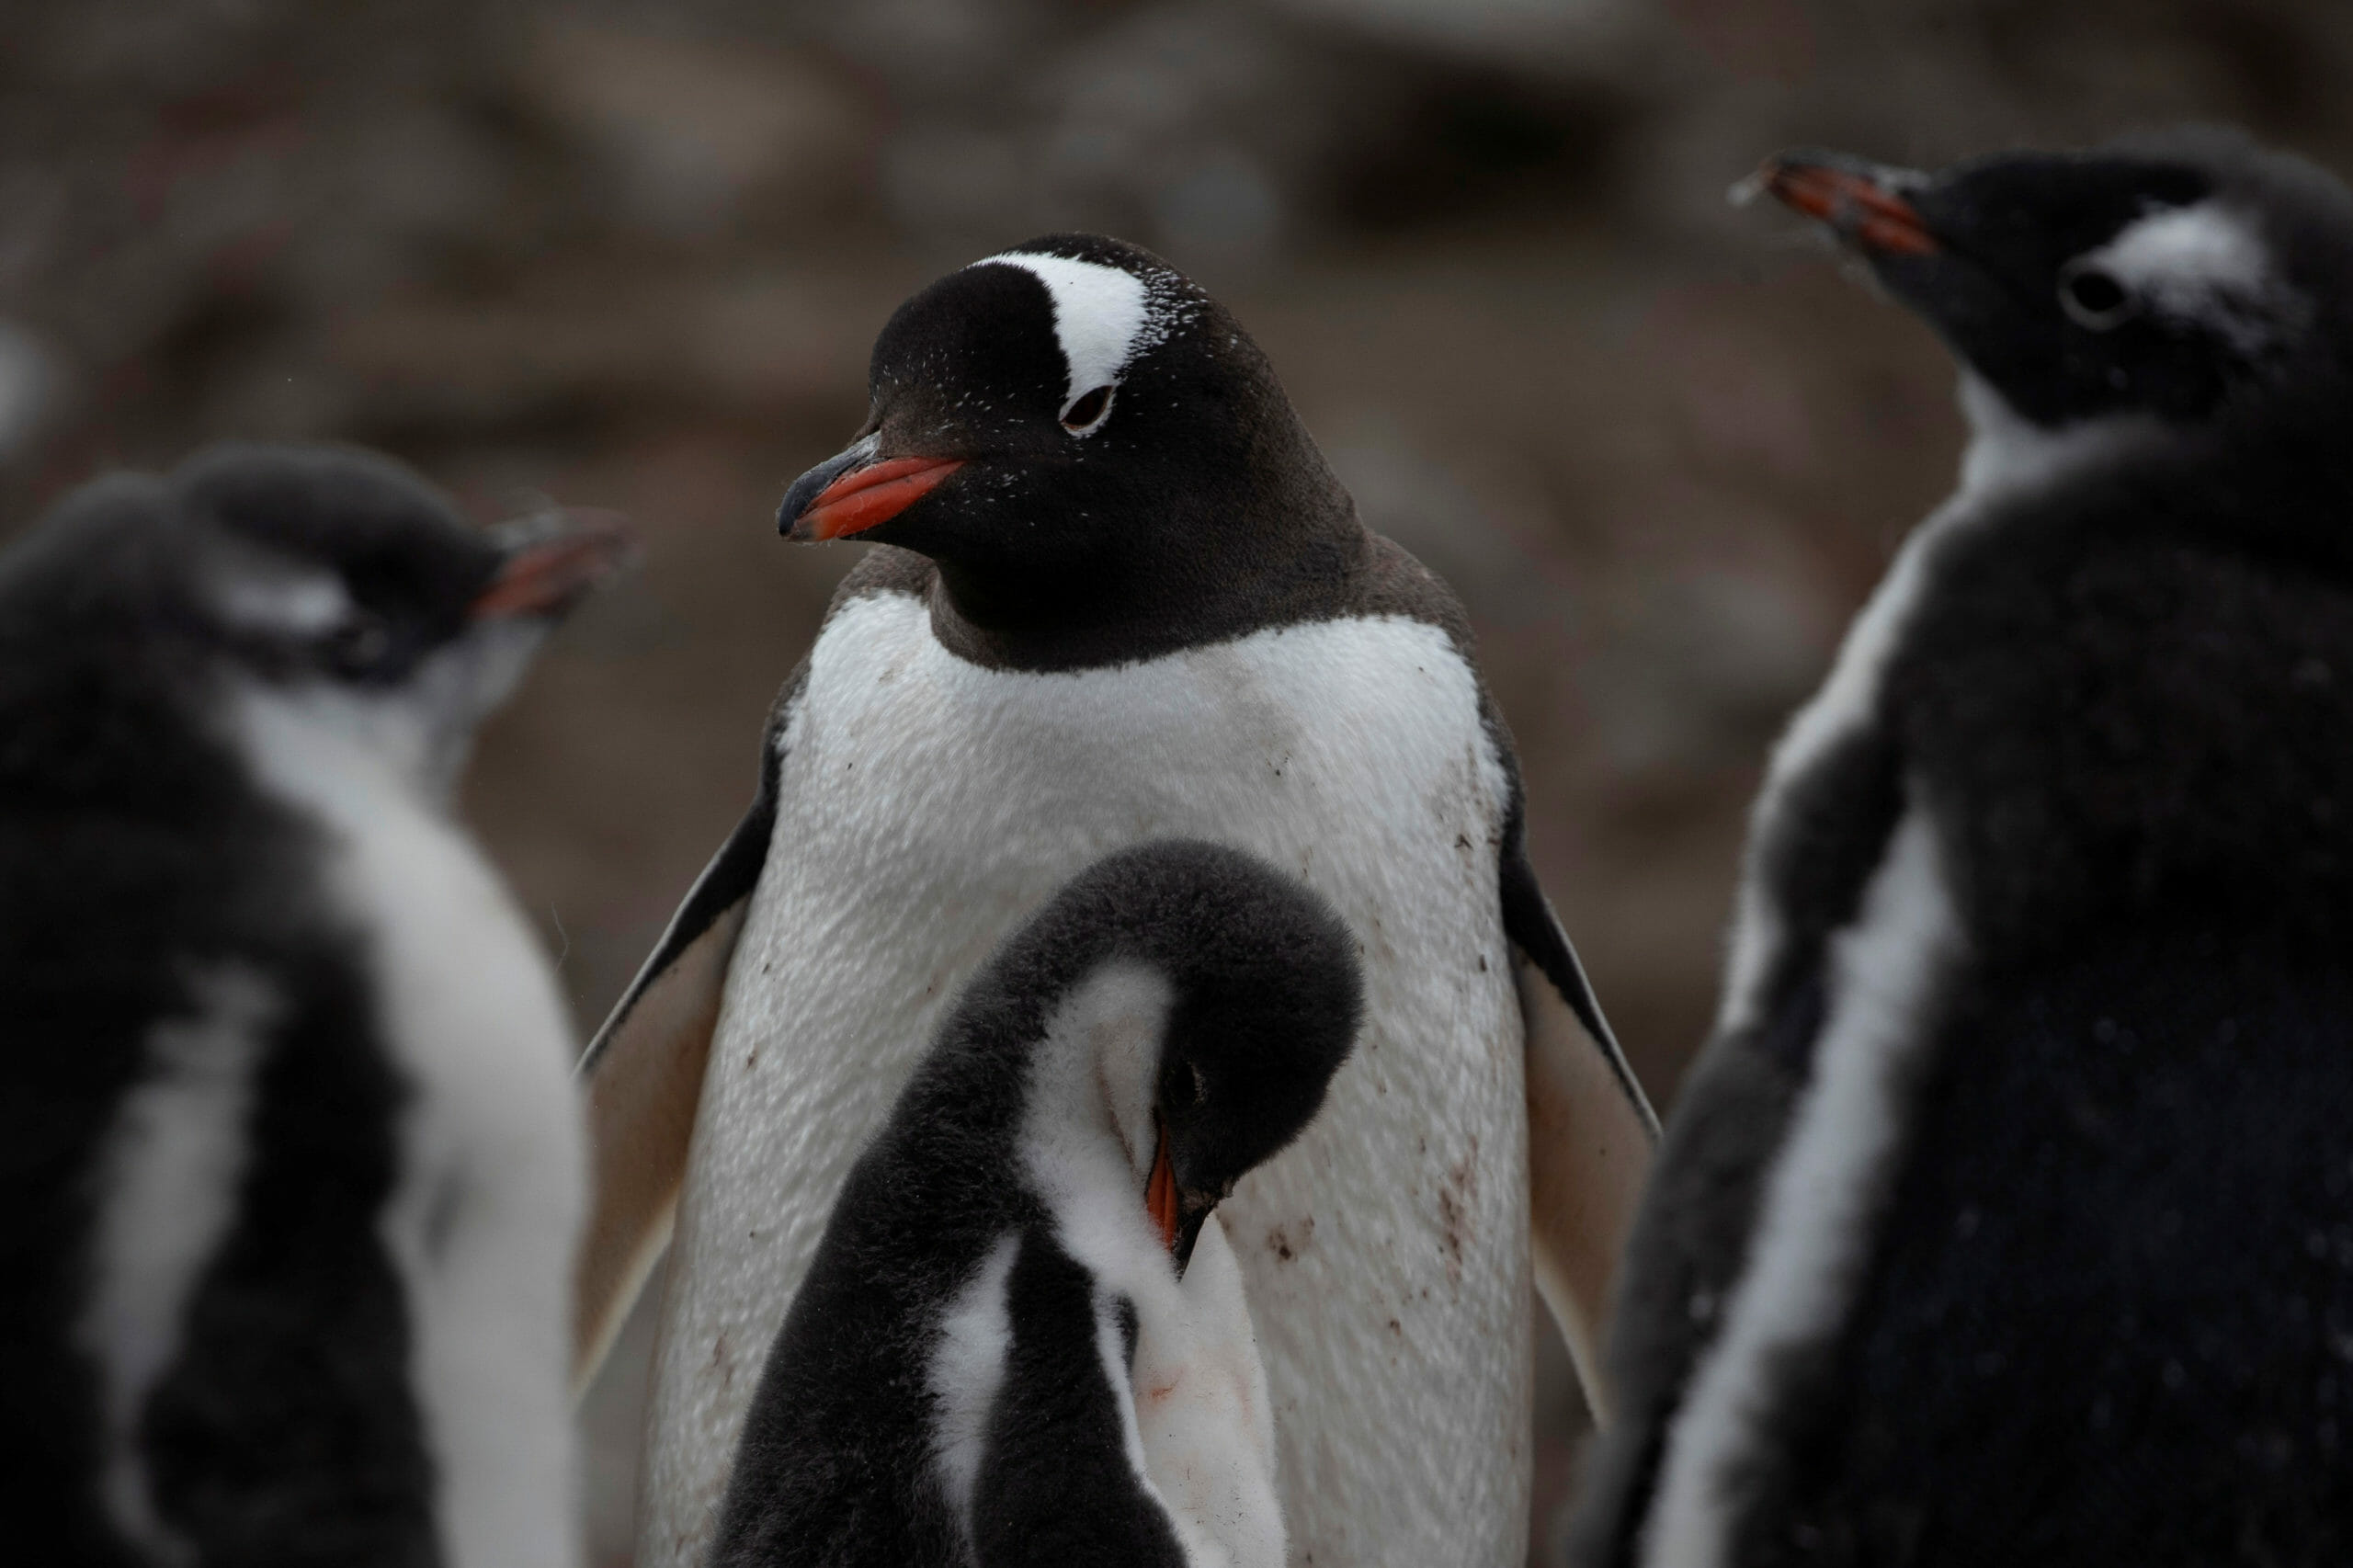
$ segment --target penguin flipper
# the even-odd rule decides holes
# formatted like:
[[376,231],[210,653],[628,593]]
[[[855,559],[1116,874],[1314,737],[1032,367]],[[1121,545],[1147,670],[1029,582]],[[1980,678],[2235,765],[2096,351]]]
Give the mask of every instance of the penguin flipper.
[[[684,1177],[711,1040],[734,948],[767,858],[775,815],[779,723],[772,723],[757,798],[691,888],[657,945],[581,1059],[575,1075],[585,1083],[592,1162],[591,1203],[575,1263],[574,1383],[575,1395],[595,1377],[669,1236]],[[779,720],[801,684],[797,676],[779,706]]]
[[578,1072],[585,1085],[592,1163],[592,1200],[574,1266],[574,1392],[592,1381],[668,1238],[683,1181],[709,1051],[731,959],[766,855],[775,804],[764,792],[701,875],[622,1000],[584,1055]]
[[1517,949],[1516,979],[1523,1017],[1529,1145],[1530,1210],[1537,1285],[1565,1338],[1596,1419],[1606,1421],[1610,1403],[1601,1375],[1601,1349],[1615,1273],[1652,1162],[1659,1130],[1656,1119],[1598,1007],[1581,964],[1537,880],[1523,842],[1516,834],[1502,860],[1500,887],[1506,932]]

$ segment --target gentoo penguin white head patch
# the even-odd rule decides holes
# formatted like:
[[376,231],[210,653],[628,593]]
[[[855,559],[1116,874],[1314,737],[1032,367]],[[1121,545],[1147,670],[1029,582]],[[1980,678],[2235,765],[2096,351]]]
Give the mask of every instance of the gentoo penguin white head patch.
[[1098,236],[1061,234],[1000,252],[939,279],[901,306],[872,350],[870,420],[845,450],[796,481],[779,506],[779,528],[797,540],[856,537],[902,546],[936,561],[951,610],[982,635],[1144,630],[1181,619],[1194,631],[1245,601],[1260,606],[1311,572],[1302,556],[1354,528],[1352,507],[1298,421],[1265,358],[1227,312],[1148,251]]
[[305,703],[314,718],[342,723],[432,790],[447,789],[473,727],[510,689],[545,631],[589,588],[620,566],[631,548],[617,526],[556,514],[485,531],[469,526],[421,479],[372,454],[326,449],[228,445],[198,457],[165,483],[126,477],[98,487],[79,506],[84,549],[108,548],[120,554],[140,638],[175,638],[188,645],[176,665]]
[[[1157,343],[1181,308],[1170,296],[1170,275],[1040,252],[1012,251],[973,264],[977,267],[1009,266],[1033,274],[1051,295],[1055,335],[1068,370],[1060,421],[1074,438],[1095,434],[1108,417],[1120,376],[1135,355]],[[1153,284],[1160,283],[1164,298],[1155,305]]]
[[1788,154],[1766,165],[1761,184],[1793,208],[1824,221],[1894,296],[1921,313],[2011,415],[2046,432],[2122,415],[2149,415],[2174,426],[2197,424],[2319,374],[2344,374],[2341,279],[2353,266],[2353,210],[2341,188],[2312,167],[2213,131],[2179,131],[2079,153],[2013,153],[1977,159],[1929,176],[1815,152]]

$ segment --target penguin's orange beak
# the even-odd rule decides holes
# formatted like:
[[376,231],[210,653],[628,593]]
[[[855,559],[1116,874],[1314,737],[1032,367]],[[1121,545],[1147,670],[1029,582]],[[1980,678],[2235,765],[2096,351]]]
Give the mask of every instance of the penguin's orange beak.
[[1146,1206],[1159,1230],[1165,1247],[1174,1253],[1178,1233],[1179,1206],[1177,1190],[1169,1156],[1167,1137],[1162,1130],[1157,1154],[1146,1187]]
[[618,516],[572,509],[554,518],[551,527],[540,519],[501,526],[520,535],[488,584],[469,607],[474,620],[557,616],[567,610],[588,592],[634,563],[639,554],[633,535]]
[[826,540],[856,534],[886,522],[942,483],[963,465],[963,460],[910,457],[891,459],[854,468],[832,480],[786,526],[796,538]]
[[1900,195],[1862,170],[1799,153],[1772,159],[1759,169],[1756,182],[1778,199],[1797,211],[1824,222],[1847,241],[1866,251],[1881,255],[1928,256],[1940,249],[1918,210]]

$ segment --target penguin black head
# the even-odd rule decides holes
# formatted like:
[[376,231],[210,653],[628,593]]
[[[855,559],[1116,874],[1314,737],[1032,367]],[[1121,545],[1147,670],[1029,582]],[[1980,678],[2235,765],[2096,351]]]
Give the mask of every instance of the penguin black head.
[[1109,856],[1068,884],[1006,950],[985,994],[1042,995],[1046,1041],[1032,1097],[1060,1118],[1088,1103],[1108,1111],[1144,1207],[1181,1271],[1210,1213],[1239,1179],[1298,1136],[1319,1108],[1330,1079],[1350,1051],[1361,1011],[1361,986],[1355,943],[1345,923],[1306,887],[1241,851],[1197,841],[1161,841]]
[[422,479],[387,460],[353,449],[227,445],[199,455],[165,480],[122,475],[97,482],[68,498],[0,567],[0,597],[17,631],[78,657],[110,660],[123,677],[210,691],[223,678],[337,710],[348,726],[433,787],[447,787],[475,722],[506,695],[546,630],[588,589],[620,565],[630,547],[617,527],[557,516],[476,530]]
[[866,539],[905,547],[933,559],[955,613],[985,632],[1047,633],[1207,613],[1299,570],[1301,554],[1355,528],[1353,509],[1295,416],[1266,358],[1225,309],[1149,252],[1097,235],[1056,235],[1033,241],[950,273],[902,304],[877,339],[870,364],[870,417],[850,447],[795,482],[779,508],[779,528],[795,540]]
[[1839,154],[1793,152],[1760,171],[1761,186],[1798,210],[1824,221],[1894,296],[1919,312],[2012,414],[2045,432],[2135,414],[2179,428],[2310,392],[2316,380],[2343,384],[2353,331],[2341,302],[2353,270],[2353,202],[2334,180],[2302,161],[2263,152],[2228,132],[2193,131],[2118,142],[2090,153],[2006,153],[1963,163],[1934,175],[1885,167]]

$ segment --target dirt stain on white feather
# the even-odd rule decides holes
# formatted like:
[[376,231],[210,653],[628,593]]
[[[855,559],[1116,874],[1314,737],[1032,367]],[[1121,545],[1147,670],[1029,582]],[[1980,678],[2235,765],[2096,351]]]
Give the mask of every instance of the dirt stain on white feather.
[[1315,1222],[1311,1215],[1297,1224],[1298,1239],[1294,1244],[1290,1228],[1281,1226],[1271,1228],[1267,1233],[1266,1245],[1283,1262],[1290,1262],[1306,1250],[1312,1239]]
[[1478,1142],[1474,1133],[1463,1158],[1450,1166],[1438,1194],[1442,1228],[1442,1244],[1447,1256],[1449,1280],[1461,1283],[1465,1250],[1472,1231],[1472,1216],[1478,1193]]

